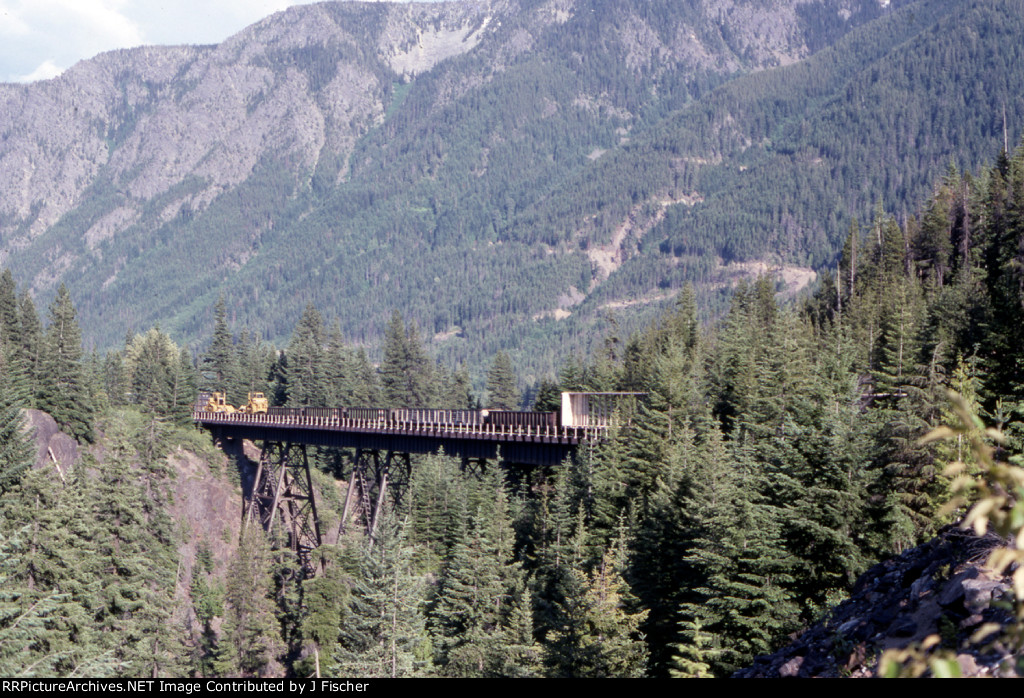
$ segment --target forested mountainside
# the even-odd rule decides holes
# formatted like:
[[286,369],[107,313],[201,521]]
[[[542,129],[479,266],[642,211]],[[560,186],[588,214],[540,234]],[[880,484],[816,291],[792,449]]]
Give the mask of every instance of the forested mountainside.
[[1024,123],[1024,13],[1019,0],[890,2],[839,0],[753,4],[727,1],[496,0],[445,4],[323,3],[276,14],[216,46],[158,47],[114,52],[80,63],[55,80],[0,88],[0,256],[43,303],[65,282],[77,302],[90,345],[112,347],[128,332],[158,323],[181,341],[194,342],[212,327],[212,307],[222,293],[234,326],[279,342],[289,335],[303,307],[311,301],[375,358],[392,308],[415,320],[448,363],[464,359],[479,367],[499,348],[508,348],[530,382],[551,372],[558,352],[585,347],[594,324],[618,312],[620,325],[632,329],[690,280],[706,304],[724,307],[719,295],[728,281],[759,268],[792,264],[799,279],[834,263],[849,218],[867,216],[876,203],[907,213],[952,159],[965,169],[993,157],[1003,143],[1003,117],[1012,134]]
[[[121,350],[85,357],[73,300],[62,286],[42,321],[9,272],[0,275],[0,572],[0,672],[15,675],[234,676],[340,676],[563,677],[727,675],[829,613],[871,564],[913,547],[987,495],[978,529],[991,519],[1001,541],[1019,535],[1024,428],[1024,145],[973,176],[951,168],[905,224],[880,207],[862,226],[850,225],[838,265],[802,304],[779,305],[771,277],[739,285],[721,322],[702,328],[690,286],[657,320],[628,338],[612,335],[591,358],[570,360],[538,396],[537,409],[550,409],[560,390],[646,392],[625,427],[552,469],[467,468],[442,454],[415,458],[405,496],[391,506],[372,548],[356,526],[338,536],[344,481],[352,476],[350,458],[335,449],[316,449],[313,471],[323,529],[325,572],[303,581],[280,525],[269,538],[256,528],[239,535],[237,515],[225,518],[227,489],[250,478],[256,465],[243,456],[225,467],[204,436],[185,428],[196,386],[263,391],[282,405],[503,406],[518,401],[511,361],[496,353],[483,397],[429,358],[420,336],[396,312],[389,324],[379,371],[310,305],[283,352],[229,330],[224,303],[215,308],[214,337],[199,366],[157,328],[127,337]],[[1020,613],[917,618],[945,652],[990,642],[1019,673],[1022,631]],[[25,406],[45,410],[83,445],[84,457],[54,478],[50,463],[35,469],[20,414]],[[826,645],[834,653],[865,648],[865,626],[842,624]],[[872,631],[910,639],[905,619],[887,611],[871,617]],[[927,576],[937,582],[955,571],[939,563]],[[905,671],[929,666],[919,647]],[[1005,551],[1002,566],[1021,560],[1020,551]],[[878,587],[879,603],[899,606]],[[887,574],[887,586],[913,577]]]
[[[726,676],[827,614],[871,564],[911,548],[963,513],[984,488],[950,492],[976,475],[1006,476],[986,511],[1005,536],[1024,519],[1011,497],[1024,442],[1024,149],[998,154],[1022,121],[1021,1],[792,3],[524,1],[447,5],[321,4],[276,15],[218,46],[136,50],[100,56],[47,83],[0,87],[0,225],[6,270],[0,276],[0,667],[2,675],[306,676],[312,673],[369,676]],[[534,406],[551,410],[561,390],[646,392],[628,427],[559,467],[506,478],[502,467],[467,473],[443,454],[414,460],[409,488],[370,548],[357,530],[337,538],[341,491],[352,470],[346,454],[326,449],[313,453],[314,479],[328,539],[325,574],[301,581],[284,540],[239,533],[232,503],[252,469],[245,456],[226,464],[188,421],[197,388],[226,389],[235,405],[258,389],[279,405],[507,407],[586,335],[600,346],[569,358],[538,389]],[[43,410],[79,443],[80,459],[68,468],[34,464],[23,409]],[[818,270],[820,282],[795,303],[781,303],[771,274],[732,286],[731,277],[781,265]],[[948,620],[937,640],[953,644],[980,627],[976,616]],[[454,356],[490,365],[483,395]],[[587,333],[600,311],[630,307],[605,333]],[[1020,655],[1021,622],[1005,616],[1010,662]],[[699,303],[722,307],[721,317],[702,323]],[[213,335],[196,353],[176,342]],[[110,351],[85,353],[83,334]]]

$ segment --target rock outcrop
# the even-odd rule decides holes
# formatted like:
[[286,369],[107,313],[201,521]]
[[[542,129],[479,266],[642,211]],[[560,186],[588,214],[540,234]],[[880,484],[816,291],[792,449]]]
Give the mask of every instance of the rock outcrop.
[[933,540],[870,568],[857,582],[850,599],[836,607],[824,620],[802,632],[792,644],[773,654],[757,658],[751,667],[737,672],[736,677],[867,677],[877,674],[880,656],[886,649],[905,648],[934,634],[942,638],[942,648],[954,651],[964,676],[1016,676],[1006,650],[997,643],[971,644],[970,637],[983,623],[1008,623],[1011,615],[997,602],[1012,595],[1009,579],[995,576],[983,566],[991,550],[1002,542],[992,534],[982,538],[949,526]]
[[35,468],[55,467],[59,476],[63,479],[65,475],[78,459],[79,453],[78,444],[75,439],[62,431],[52,416],[45,412],[35,409],[27,409],[25,413],[29,430],[33,434],[36,447]]

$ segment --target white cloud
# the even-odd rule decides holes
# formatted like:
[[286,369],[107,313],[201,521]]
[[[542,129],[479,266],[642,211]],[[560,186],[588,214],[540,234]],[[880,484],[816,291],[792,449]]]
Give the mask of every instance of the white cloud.
[[63,69],[59,67],[50,60],[46,60],[30,73],[16,78],[16,82],[32,82],[42,80],[47,80],[56,77],[62,73]]
[[19,76],[23,81],[37,75],[53,76],[41,71],[49,64],[49,71],[65,69],[77,61],[107,50],[136,46],[144,43],[143,34],[138,24],[122,12],[127,3],[123,0],[0,0],[0,31],[5,35],[0,48],[0,69],[9,76]]
[[233,34],[275,12],[314,0],[0,0],[0,80],[26,81],[51,77],[50,72],[64,70],[80,60],[91,58],[101,52],[147,44],[207,44],[221,42]]
[[166,3],[135,2],[129,13],[144,30],[146,42],[154,44],[215,43],[222,41],[247,26],[290,6],[305,3],[292,0],[180,0]]
[[0,36],[22,36],[30,32],[30,28],[18,15],[6,8],[7,3],[0,3]]
[[47,43],[69,42],[75,45],[136,45],[142,41],[142,34],[137,24],[121,11],[127,3],[123,0],[0,0],[0,11],[22,35],[31,34]]

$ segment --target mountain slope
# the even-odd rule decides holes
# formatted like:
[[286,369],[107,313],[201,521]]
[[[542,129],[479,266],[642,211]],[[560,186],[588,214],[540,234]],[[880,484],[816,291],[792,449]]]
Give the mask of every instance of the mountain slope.
[[438,349],[449,358],[479,359],[500,346],[513,346],[529,373],[549,370],[553,343],[584,336],[604,309],[629,308],[624,324],[688,279],[704,283],[705,297],[761,262],[819,267],[830,262],[849,215],[865,215],[876,201],[906,206],[952,157],[970,166],[1001,145],[1001,124],[992,115],[1004,105],[1011,128],[1024,114],[1019,0],[958,3],[940,0],[879,4],[876,0],[778,1],[770,6],[730,1],[497,0],[423,5],[325,3],[276,14],[215,47],[150,48],[104,54],[42,84],[0,86],[0,257],[45,298],[61,280],[70,285],[89,333],[101,347],[154,322],[188,339],[208,333],[214,298],[224,292],[235,320],[274,340],[285,337],[307,301],[338,317],[350,339],[376,345],[391,309],[400,307],[429,333],[452,338]]

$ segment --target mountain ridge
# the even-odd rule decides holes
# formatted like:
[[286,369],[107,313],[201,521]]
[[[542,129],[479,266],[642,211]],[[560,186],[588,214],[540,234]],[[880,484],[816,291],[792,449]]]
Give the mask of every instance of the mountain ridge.
[[[57,79],[26,86],[0,86],[0,259],[44,299],[62,281],[70,286],[95,347],[111,346],[126,332],[156,323],[193,342],[210,332],[213,301],[223,292],[237,322],[274,341],[287,336],[302,306],[311,301],[339,320],[352,341],[376,347],[391,309],[401,307],[431,335],[461,338],[436,347],[445,361],[476,360],[503,346],[536,359],[528,373],[549,372],[558,334],[590,335],[607,307],[655,296],[696,280],[710,304],[728,286],[730,262],[819,267],[833,254],[849,210],[808,226],[823,207],[819,201],[786,212],[815,158],[798,143],[786,150],[749,136],[763,130],[776,102],[761,84],[800,91],[832,74],[818,64],[793,88],[792,71],[865,24],[891,27],[916,8],[912,37],[934,24],[921,10],[957,11],[941,0],[893,3],[885,9],[875,0],[782,2],[766,8],[732,1],[611,3],[600,0],[502,1],[433,4],[328,3],[292,8],[251,26],[216,46],[144,48],[110,53],[78,64]],[[713,142],[687,153],[679,148],[715,120],[716,99],[738,109],[733,145],[715,155]],[[785,197],[760,204],[762,221],[737,211],[736,197],[750,194],[739,173],[747,171],[759,181],[795,178]],[[796,91],[783,99],[795,124],[814,99]],[[978,4],[991,14],[1020,3],[992,1]],[[838,99],[836,86],[818,86],[821,99]],[[743,90],[715,87],[745,78]],[[1011,117],[1024,110],[1011,98]]]

